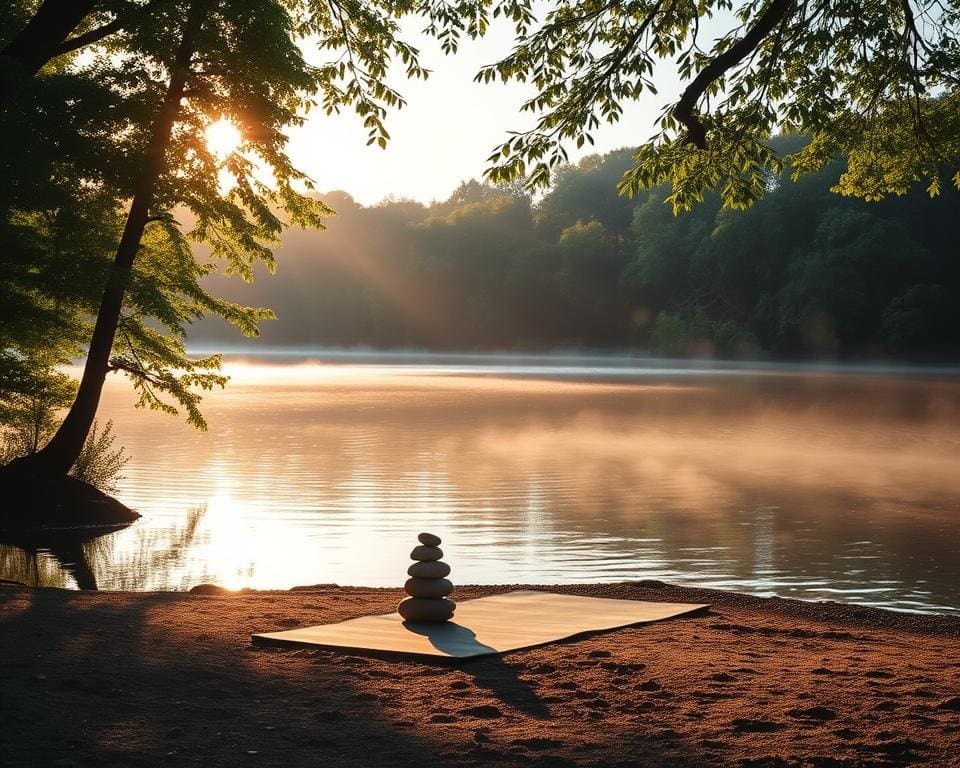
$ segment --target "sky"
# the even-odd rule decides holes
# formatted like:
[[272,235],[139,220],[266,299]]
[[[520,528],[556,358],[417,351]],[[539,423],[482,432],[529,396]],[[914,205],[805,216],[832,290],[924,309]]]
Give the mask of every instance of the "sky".
[[[421,63],[433,72],[427,81],[404,81],[400,67],[391,82],[409,102],[402,110],[389,113],[386,126],[392,138],[386,150],[366,145],[367,136],[359,118],[352,113],[328,116],[318,109],[311,113],[306,124],[290,133],[290,153],[296,164],[312,178],[320,191],[345,190],[361,204],[372,205],[389,196],[415,199],[425,203],[446,199],[462,180],[481,177],[488,157],[510,131],[531,127],[532,115],[520,112],[520,104],[534,92],[529,86],[503,83],[475,84],[472,78],[482,66],[504,57],[512,47],[512,30],[505,24],[493,24],[487,37],[479,41],[465,40],[456,56],[444,56],[438,43],[417,32],[423,22],[410,26],[405,38],[421,50]],[[576,151],[569,145],[571,162],[591,153],[603,153],[625,146],[638,146],[655,132],[655,122],[662,109],[680,90],[674,75],[659,68],[657,82],[659,95],[648,94],[638,103],[627,105],[620,123],[594,132],[595,146]]]

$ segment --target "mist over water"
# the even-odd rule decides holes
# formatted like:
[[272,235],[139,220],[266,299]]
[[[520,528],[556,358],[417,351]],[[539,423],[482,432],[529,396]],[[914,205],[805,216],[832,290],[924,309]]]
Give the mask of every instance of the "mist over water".
[[[118,439],[132,456],[118,497],[145,516],[135,527],[81,545],[96,584],[105,589],[184,589],[205,581],[230,587],[285,588],[300,584],[402,585],[414,536],[423,529],[441,534],[454,583],[551,583],[655,578],[677,583],[814,599],[834,599],[907,610],[960,612],[960,377],[948,371],[898,372],[767,367],[710,369],[609,358],[517,358],[508,356],[380,357],[329,357],[326,362],[232,362],[228,389],[205,397],[210,432],[195,434],[174,418],[135,409],[124,381],[110,381],[100,418],[113,418]],[[76,586],[76,552],[57,555],[54,547],[19,548],[0,546],[0,577]]]

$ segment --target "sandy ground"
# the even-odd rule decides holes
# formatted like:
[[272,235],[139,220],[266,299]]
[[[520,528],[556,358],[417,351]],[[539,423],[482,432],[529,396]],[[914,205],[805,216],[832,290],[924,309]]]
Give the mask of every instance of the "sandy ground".
[[[629,599],[714,603],[710,613],[451,666],[381,660],[316,651],[252,647],[249,634],[391,611],[401,596],[398,590],[317,588],[287,592],[252,592],[218,596],[177,593],[95,593],[0,587],[0,766],[517,766],[606,768],[724,766],[960,766],[960,619],[910,616],[835,604],[813,604],[643,583],[561,587],[555,591]],[[513,588],[458,588],[460,600]]]

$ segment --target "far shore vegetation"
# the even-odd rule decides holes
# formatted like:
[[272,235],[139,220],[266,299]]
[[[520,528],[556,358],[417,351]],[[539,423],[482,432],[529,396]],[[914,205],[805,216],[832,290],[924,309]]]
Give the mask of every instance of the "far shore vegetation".
[[[291,232],[278,252],[278,274],[246,284],[211,276],[205,284],[235,301],[276,308],[277,319],[263,323],[258,346],[352,346],[452,350],[630,350],[660,356],[738,359],[920,362],[960,361],[960,307],[951,297],[960,293],[960,262],[955,258],[954,223],[960,193],[950,188],[933,201],[921,187],[876,203],[837,195],[830,190],[843,168],[841,159],[794,182],[788,169],[769,179],[766,195],[746,210],[723,209],[718,195],[707,192],[704,202],[676,215],[663,203],[670,190],[663,185],[626,198],[615,187],[634,151],[625,149],[560,167],[548,192],[538,199],[516,186],[496,187],[476,181],[464,182],[449,199],[426,206],[411,200],[386,200],[376,206],[360,206],[344,191],[322,195],[338,214],[323,233]],[[192,329],[190,340],[205,347],[236,343],[236,333],[210,320]],[[803,136],[774,136],[770,144],[782,157],[807,144]]]

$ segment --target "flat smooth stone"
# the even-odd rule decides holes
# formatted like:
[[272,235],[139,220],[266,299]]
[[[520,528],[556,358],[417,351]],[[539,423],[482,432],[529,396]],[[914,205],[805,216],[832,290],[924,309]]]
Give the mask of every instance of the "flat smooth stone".
[[410,565],[407,571],[408,576],[426,579],[438,579],[443,578],[449,575],[451,571],[451,567],[443,561],[438,560],[436,561],[430,561],[416,562]]
[[443,556],[442,550],[438,547],[420,545],[413,549],[410,556],[412,560],[423,561],[435,561],[440,560]]
[[442,541],[440,537],[428,532],[423,532],[418,535],[418,541],[423,545],[435,547],[440,545]]
[[407,594],[413,597],[428,598],[440,598],[449,595],[453,590],[453,586],[452,582],[445,578],[418,578],[414,577],[409,579],[405,583],[404,588]]
[[397,612],[407,621],[439,622],[448,620],[454,616],[455,602],[445,598],[439,599],[431,599],[415,597],[408,597],[398,604]]

